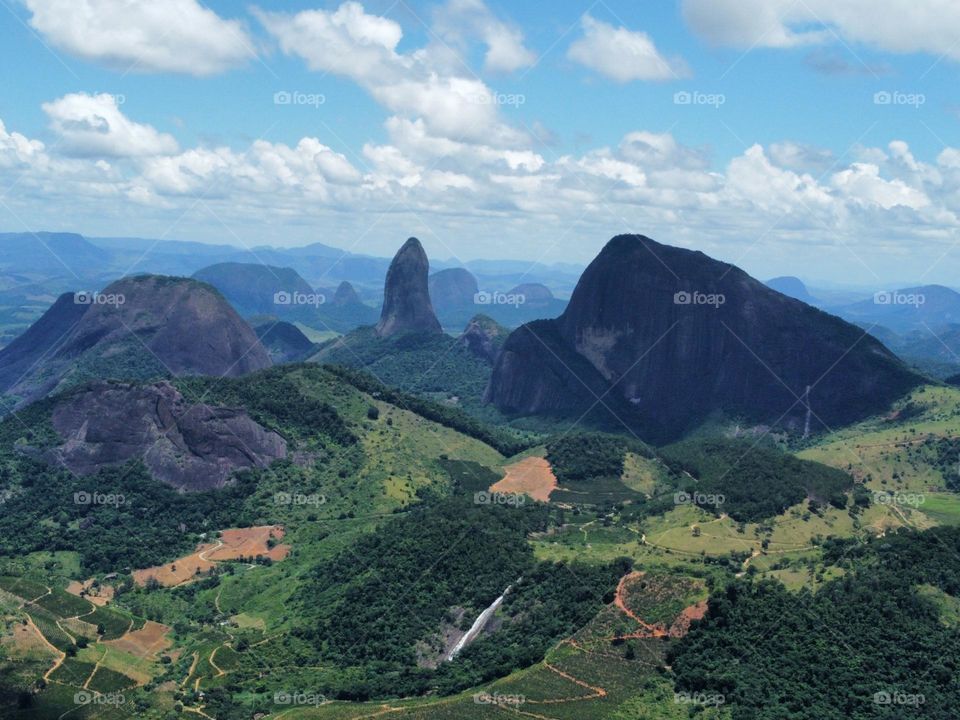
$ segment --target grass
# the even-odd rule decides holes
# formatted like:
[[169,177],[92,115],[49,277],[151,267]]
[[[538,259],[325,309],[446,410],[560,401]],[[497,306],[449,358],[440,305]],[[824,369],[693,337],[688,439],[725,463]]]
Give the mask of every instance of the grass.
[[136,681],[119,672],[101,665],[96,671],[90,679],[89,688],[95,692],[106,693],[111,693],[136,686]]
[[4,576],[0,576],[0,588],[17,596],[26,600],[32,600],[41,596],[48,591],[48,587],[41,583],[28,579],[20,577]]
[[948,627],[956,627],[960,626],[960,599],[948,594],[942,590],[932,585],[920,585],[917,589],[919,594],[931,600],[939,609],[941,622]]
[[104,631],[102,638],[105,640],[117,639],[126,633],[131,627],[132,621],[131,617],[111,608],[105,607],[97,607],[93,613],[84,617],[84,621],[95,626],[103,625]]
[[35,606],[29,606],[26,610],[27,613],[47,640],[55,647],[60,650],[64,651],[73,644],[73,639],[57,625],[58,618],[47,611]]
[[927,493],[923,495],[924,501],[918,508],[919,512],[929,517],[937,523],[945,525],[960,525],[960,495],[953,493]]
[[78,617],[88,615],[94,611],[94,605],[88,601],[58,588],[54,588],[51,593],[37,600],[35,604],[55,615],[62,618]]

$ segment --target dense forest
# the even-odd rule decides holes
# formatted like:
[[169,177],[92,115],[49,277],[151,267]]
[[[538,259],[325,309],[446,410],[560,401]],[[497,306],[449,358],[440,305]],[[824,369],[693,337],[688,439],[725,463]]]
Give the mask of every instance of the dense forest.
[[718,514],[725,513],[741,522],[755,522],[777,515],[808,497],[821,504],[830,503],[841,508],[847,504],[846,492],[853,488],[853,478],[841,471],[816,462],[803,460],[774,448],[757,446],[749,441],[714,438],[684,441],[660,449],[660,456],[681,479],[681,488],[692,493],[694,498],[705,495],[723,496],[723,504],[705,504],[705,509]]
[[623,472],[626,453],[632,451],[647,457],[653,456],[649,446],[639,441],[620,436],[596,432],[574,432],[550,439],[547,444],[547,457],[559,482],[577,481],[603,477],[620,477]]
[[[618,579],[630,566],[623,562],[601,567],[575,567],[535,562],[526,534],[545,529],[549,518],[546,508],[531,506],[515,508],[474,504],[460,497],[442,500],[432,499],[405,516],[394,519],[334,557],[317,565],[297,595],[298,610],[306,620],[294,635],[312,644],[321,659],[344,668],[339,675],[328,675],[327,693],[350,699],[435,692],[452,693],[541,660],[549,646],[587,621],[610,597]],[[506,623],[496,632],[485,636],[452,660],[433,669],[418,662],[418,654],[431,647],[442,656],[442,643],[437,643],[437,629],[445,624],[463,629],[510,586],[501,614]]]
[[710,598],[708,617],[671,651],[669,658],[681,691],[722,693],[736,720],[826,720],[921,717],[934,720],[955,718],[960,702],[960,631],[940,609],[955,606],[960,592],[960,528],[938,528],[922,533],[904,531],[866,544],[842,543],[833,546],[827,557],[850,569],[815,592],[790,593],[777,582],[738,580]]

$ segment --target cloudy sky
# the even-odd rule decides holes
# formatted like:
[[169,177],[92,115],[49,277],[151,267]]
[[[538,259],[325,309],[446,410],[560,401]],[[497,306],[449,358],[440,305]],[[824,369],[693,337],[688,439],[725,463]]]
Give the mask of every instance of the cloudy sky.
[[482,0],[246,3],[173,0],[0,0],[0,231],[72,230],[91,235],[157,237],[247,245],[297,245],[319,241],[360,252],[390,255],[407,235],[418,235],[434,257],[531,259],[585,263],[616,233],[637,232],[737,263],[755,275],[797,274],[808,279],[866,285],[894,282],[956,282],[960,250],[960,4],[954,0],[632,0],[486,2]]

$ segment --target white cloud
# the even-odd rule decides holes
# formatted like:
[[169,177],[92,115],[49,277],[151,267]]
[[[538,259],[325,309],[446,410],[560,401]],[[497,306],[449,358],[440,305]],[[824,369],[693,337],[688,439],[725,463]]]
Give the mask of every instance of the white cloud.
[[808,0],[799,3],[793,0],[683,0],[683,15],[692,29],[712,43],[746,49],[754,47],[786,47],[835,41],[838,35],[848,42],[861,43],[884,50],[901,53],[922,52],[960,60],[960,45],[956,42],[960,31],[960,5],[952,0]]
[[252,41],[239,21],[223,19],[194,0],[47,0],[25,0],[32,14],[29,23],[53,45],[74,55],[124,71],[184,73],[201,76],[215,74],[240,65],[255,56]]
[[486,70],[496,72],[512,72],[531,65],[536,61],[536,56],[532,51],[525,47],[523,33],[518,29],[496,18],[481,0],[451,0],[434,14],[434,31],[440,34],[446,42],[464,48],[468,43],[470,36],[478,36],[487,47],[484,66]]
[[178,149],[177,141],[170,135],[159,132],[151,126],[130,121],[118,108],[115,97],[107,94],[91,95],[83,93],[74,93],[42,105],[43,110],[50,117],[52,129],[62,136],[62,148],[69,154],[85,156],[133,157],[176,153]]
[[[829,176],[819,180],[823,152],[788,141],[769,146],[754,145],[717,170],[705,149],[686,146],[669,133],[633,130],[616,144],[557,158],[544,157],[522,142],[505,146],[438,136],[422,118],[392,117],[386,121],[386,142],[366,144],[355,163],[326,144],[323,137],[305,137],[292,144],[258,140],[243,148],[195,146],[179,150],[168,136],[124,118],[106,96],[73,95],[44,106],[66,134],[64,141],[47,145],[0,124],[0,187],[16,184],[17,192],[6,201],[22,217],[48,228],[51,204],[75,228],[98,222],[120,224],[139,234],[164,233],[175,222],[179,234],[222,239],[223,223],[257,243],[312,238],[319,223],[330,242],[349,244],[352,237],[383,238],[381,246],[365,245],[363,250],[388,253],[398,228],[442,239],[460,252],[483,241],[483,254],[529,252],[529,243],[561,243],[557,259],[592,253],[614,232],[634,231],[731,259],[764,247],[768,257],[810,258],[809,245],[816,242],[820,259],[831,245],[869,258],[917,242],[942,244],[944,254],[960,228],[960,149],[946,148],[930,163],[916,157],[906,143],[897,139],[882,148],[860,148]],[[389,212],[390,222],[376,222]]]
[[624,27],[615,27],[585,14],[581,20],[584,36],[572,43],[567,52],[568,58],[594,70],[609,78],[622,83],[638,80],[645,81],[658,81],[676,79],[689,76],[689,70],[681,59],[668,60],[660,54],[650,36],[641,31],[631,31]]
[[[361,4],[347,1],[335,11],[313,10],[292,14],[253,11],[268,31],[276,39],[285,53],[301,57],[312,70],[338,74],[353,80],[363,87],[381,104],[392,112],[410,119],[422,119],[430,133],[450,140],[507,146],[525,141],[525,134],[502,122],[494,91],[463,68],[461,63],[451,63],[448,52],[433,47],[402,54],[395,50],[403,35],[401,26],[389,19],[366,13]],[[504,67],[508,55],[501,54],[494,62]],[[476,9],[476,3],[467,4]]]
[[880,175],[880,168],[875,165],[855,162],[851,167],[834,174],[831,179],[831,183],[844,196],[859,204],[878,206],[888,210],[900,206],[915,209],[923,208],[930,205],[930,201],[921,190],[909,186],[901,180],[885,180]]

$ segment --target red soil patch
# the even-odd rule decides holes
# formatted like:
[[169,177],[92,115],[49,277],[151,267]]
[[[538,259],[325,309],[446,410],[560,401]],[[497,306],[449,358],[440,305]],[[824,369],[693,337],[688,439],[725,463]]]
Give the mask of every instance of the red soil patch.
[[270,548],[267,543],[271,538],[275,541],[281,541],[285,534],[285,529],[281,526],[263,526],[259,527],[223,530],[221,537],[223,546],[206,554],[207,559],[213,561],[234,560],[247,557],[254,557],[258,555],[268,557],[275,561],[283,560],[289,553],[291,549],[290,545],[277,544]]
[[278,544],[271,548],[267,546],[270,539],[281,540],[286,532],[282,526],[260,526],[256,527],[223,530],[218,541],[200,544],[193,553],[164,565],[133,571],[133,578],[138,585],[145,585],[150,578],[154,578],[162,585],[168,587],[182,584],[209,572],[219,561],[234,560],[259,556],[268,557],[275,561],[283,560],[290,552],[290,546]]
[[627,636],[623,636],[624,639],[629,638],[638,638],[663,637],[667,635],[667,630],[660,625],[651,625],[635,614],[626,604],[626,595],[628,591],[628,585],[642,578],[644,574],[643,572],[633,572],[621,578],[616,591],[615,600],[615,605],[625,614],[640,625],[644,630]]
[[489,488],[491,492],[522,494],[526,494],[535,500],[544,502],[548,501],[551,492],[557,488],[558,482],[549,463],[545,458],[535,457],[529,457],[505,467],[505,476]]
[[102,644],[115,648],[120,651],[128,652],[137,656],[155,660],[163,650],[171,645],[170,639],[166,637],[171,627],[152,621],[147,621],[143,628],[126,634],[117,640],[102,641]]
[[90,578],[82,583],[78,581],[71,581],[65,590],[70,593],[83,598],[98,606],[105,606],[114,598],[114,587],[111,585],[102,585],[96,588],[93,587],[94,579]]
[[678,617],[673,622],[669,630],[669,637],[680,638],[686,635],[689,630],[691,623],[695,620],[700,620],[705,616],[708,609],[708,604],[706,599],[684,609]]

